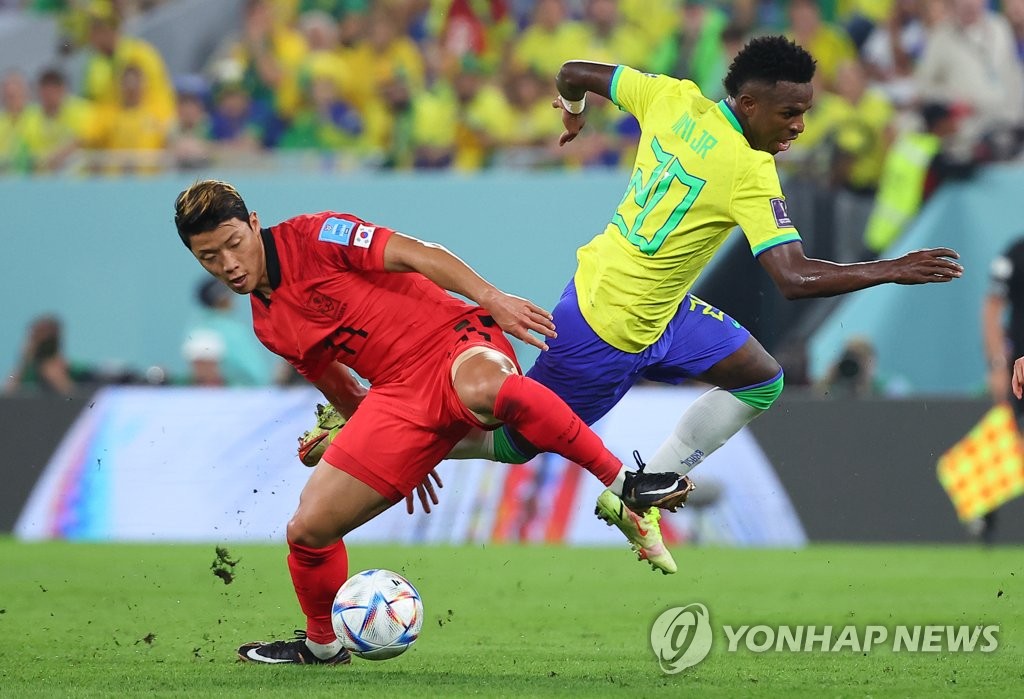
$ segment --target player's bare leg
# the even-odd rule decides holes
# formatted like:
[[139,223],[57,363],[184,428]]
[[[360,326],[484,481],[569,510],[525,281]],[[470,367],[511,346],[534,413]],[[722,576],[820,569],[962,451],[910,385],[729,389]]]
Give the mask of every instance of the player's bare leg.
[[298,508],[286,527],[289,549],[288,564],[299,603],[307,618],[307,628],[291,641],[256,642],[243,645],[238,650],[240,660],[273,664],[342,664],[350,662],[350,656],[335,636],[331,623],[330,612],[334,595],[348,577],[348,561],[343,539],[346,534],[390,507],[392,503],[368,485],[325,461],[321,461],[314,470],[301,495]]

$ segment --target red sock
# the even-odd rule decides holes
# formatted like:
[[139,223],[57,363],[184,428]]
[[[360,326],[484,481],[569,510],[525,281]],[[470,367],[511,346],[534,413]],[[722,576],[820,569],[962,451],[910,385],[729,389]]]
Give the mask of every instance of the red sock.
[[582,466],[596,476],[607,486],[612,484],[623,465],[604,445],[600,438],[552,391],[534,380],[520,375],[513,375],[506,378],[496,398],[494,413],[495,417],[511,426],[539,450],[556,453]]
[[290,551],[287,561],[300,607],[307,617],[306,637],[317,643],[328,644],[336,640],[331,621],[331,611],[334,598],[338,590],[348,577],[348,566],[347,551],[342,540],[325,548],[310,548],[289,542]]

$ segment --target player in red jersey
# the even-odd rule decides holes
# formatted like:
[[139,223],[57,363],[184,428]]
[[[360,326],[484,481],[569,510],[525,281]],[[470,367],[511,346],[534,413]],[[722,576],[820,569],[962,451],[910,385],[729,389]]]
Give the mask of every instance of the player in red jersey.
[[[307,618],[306,630],[296,640],[247,643],[238,650],[242,660],[266,663],[346,663],[350,659],[333,632],[330,617],[332,598],[349,573],[343,536],[412,493],[471,428],[495,429],[501,423],[509,424],[541,450],[552,451],[588,469],[635,510],[677,506],[689,490],[689,482],[674,475],[627,471],[585,424],[552,391],[523,376],[504,332],[546,350],[546,344],[529,333],[555,337],[550,314],[524,299],[502,293],[441,246],[426,243],[344,213],[328,212],[298,216],[265,230],[231,184],[206,179],[181,192],[175,203],[175,223],[180,237],[203,267],[237,293],[250,295],[255,333],[268,348],[286,359],[350,419],[340,436],[332,442],[301,493],[299,505],[287,527],[288,565],[299,602]],[[350,367],[372,384],[367,392],[346,368]],[[454,291],[480,305],[469,305],[444,291]]]

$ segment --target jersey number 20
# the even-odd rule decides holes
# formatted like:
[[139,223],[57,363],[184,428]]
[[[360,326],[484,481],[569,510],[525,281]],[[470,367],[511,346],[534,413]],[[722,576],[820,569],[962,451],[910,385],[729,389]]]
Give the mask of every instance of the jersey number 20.
[[[664,243],[668,235],[676,229],[699,195],[706,181],[688,173],[674,155],[663,150],[655,137],[651,146],[658,163],[645,184],[642,170],[637,167],[632,176],[622,204],[632,195],[634,202],[640,209],[631,226],[627,226],[625,219],[617,211],[612,220],[626,240],[647,255],[654,255]],[[657,221],[647,221],[649,215],[669,192],[673,182],[678,182],[687,188],[687,192],[659,227]],[[647,233],[653,229],[653,234]]]

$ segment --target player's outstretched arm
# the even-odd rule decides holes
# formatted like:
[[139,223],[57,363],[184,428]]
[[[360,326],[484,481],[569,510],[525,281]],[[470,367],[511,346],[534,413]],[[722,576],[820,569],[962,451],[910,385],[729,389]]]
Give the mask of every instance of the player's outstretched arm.
[[955,261],[960,255],[950,248],[936,248],[913,251],[898,258],[848,264],[843,264],[805,257],[802,243],[795,241],[768,249],[757,258],[769,274],[777,287],[787,299],[794,299],[835,296],[886,283],[893,283],[906,285],[948,282],[961,276],[964,268]]
[[546,343],[531,335],[530,330],[546,337],[556,337],[551,314],[528,300],[504,293],[485,280],[464,262],[442,246],[395,233],[388,239],[384,252],[384,266],[387,271],[398,272],[418,272],[442,288],[459,294],[473,301],[488,311],[502,330],[516,338],[544,350],[548,349]]
[[585,97],[587,92],[593,92],[610,100],[612,78],[617,66],[609,64],[581,61],[569,61],[564,63],[555,78],[556,86],[560,97],[552,102],[552,106],[561,110],[562,119],[565,130],[559,140],[559,145],[564,145],[574,139],[584,127],[586,121],[585,110]]

